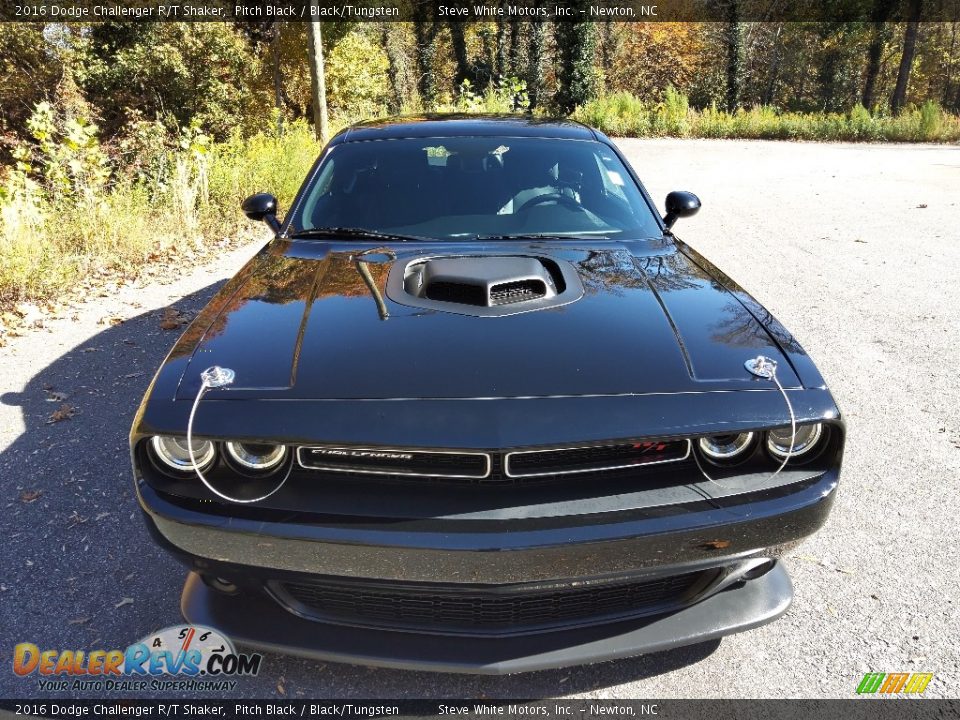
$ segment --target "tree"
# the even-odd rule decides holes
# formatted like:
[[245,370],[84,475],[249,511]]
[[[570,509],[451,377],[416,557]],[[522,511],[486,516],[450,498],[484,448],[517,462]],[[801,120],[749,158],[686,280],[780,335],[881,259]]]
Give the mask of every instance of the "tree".
[[519,69],[521,65],[522,41],[520,33],[521,25],[519,22],[511,22],[510,25],[508,54],[508,70],[507,74],[512,77],[517,77],[519,74]]
[[308,51],[310,63],[311,85],[311,94],[316,138],[322,143],[326,143],[329,139],[329,126],[327,109],[321,24],[319,21],[311,21],[308,25]]
[[[595,96],[598,89],[598,78],[595,63],[595,53],[597,42],[597,28],[595,23],[582,21],[557,23],[558,89],[555,102],[562,113],[569,113]],[[574,3],[575,9],[586,5],[582,0]]]
[[917,37],[922,10],[923,0],[910,0],[910,12],[908,21],[905,29],[902,55],[898,71],[896,84],[890,103],[891,111],[895,114],[900,114],[906,102],[906,96],[911,70],[916,53]]
[[391,114],[400,113],[407,101],[409,95],[407,86],[408,66],[406,55],[401,45],[397,24],[392,22],[381,22],[381,41],[388,60],[388,78],[391,90],[391,95],[386,107]]
[[453,78],[453,91],[455,94],[465,79],[470,79],[470,67],[468,61],[467,51],[464,33],[464,24],[459,21],[453,21],[449,23],[452,48],[456,62],[456,73]]
[[428,9],[425,3],[419,2],[414,4],[414,28],[416,40],[416,55],[418,74],[418,88],[422,103],[427,106],[434,102],[436,95],[436,87],[434,78],[433,63],[436,52],[435,41],[438,30],[438,24],[428,19]]
[[531,109],[535,109],[542,102],[544,90],[543,75],[543,68],[546,49],[547,23],[543,22],[536,22],[532,24],[528,54],[527,85]]
[[889,38],[889,33],[887,21],[893,9],[894,0],[875,0],[871,16],[872,32],[867,51],[867,62],[864,74],[864,84],[861,103],[866,109],[872,109],[875,103],[876,82],[879,74],[883,48]]
[[740,107],[742,87],[744,58],[743,39],[743,26],[739,19],[739,0],[729,0],[727,11],[726,46],[727,54],[726,77],[726,107],[729,112],[734,112]]

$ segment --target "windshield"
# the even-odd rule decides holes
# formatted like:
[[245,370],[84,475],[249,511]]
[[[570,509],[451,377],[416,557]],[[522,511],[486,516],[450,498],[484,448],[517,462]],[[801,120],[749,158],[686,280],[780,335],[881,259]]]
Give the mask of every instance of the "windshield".
[[348,142],[335,146],[329,151],[290,224],[291,234],[317,232],[325,228],[363,229],[385,234],[442,239],[465,239],[519,236],[584,237],[635,239],[662,235],[660,227],[637,186],[615,153],[601,142],[536,138],[484,137],[449,137]]

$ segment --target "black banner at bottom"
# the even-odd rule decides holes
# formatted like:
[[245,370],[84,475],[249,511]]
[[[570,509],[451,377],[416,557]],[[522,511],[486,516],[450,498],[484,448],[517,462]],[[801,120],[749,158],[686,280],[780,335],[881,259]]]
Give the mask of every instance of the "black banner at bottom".
[[676,718],[686,720],[718,720],[724,718],[743,720],[835,720],[899,720],[903,718],[960,718],[960,700],[888,699],[859,698],[852,700],[595,700],[591,699],[527,700],[343,700],[157,700],[0,700],[0,715],[61,719],[88,718],[409,718],[503,718],[507,720],[538,718],[544,720],[586,720],[594,718]]

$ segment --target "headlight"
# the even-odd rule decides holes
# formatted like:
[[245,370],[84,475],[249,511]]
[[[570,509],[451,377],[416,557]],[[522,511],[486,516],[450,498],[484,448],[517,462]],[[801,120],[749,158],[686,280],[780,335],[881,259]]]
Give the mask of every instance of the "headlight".
[[241,469],[259,472],[267,472],[276,468],[284,461],[287,453],[287,446],[281,445],[253,443],[227,442],[225,446],[227,457]]
[[746,455],[753,446],[754,432],[727,434],[701,438],[698,443],[701,453],[708,459],[714,462],[721,463],[731,462],[737,459],[745,459]]
[[[151,438],[150,444],[154,457],[170,469],[183,473],[191,472],[193,468],[193,461],[191,460],[186,438],[167,436],[155,436]],[[193,440],[192,445],[193,453],[198,467],[202,470],[210,466],[215,458],[215,447],[213,443],[207,440]]]
[[793,449],[791,454],[791,432],[790,427],[767,431],[767,448],[772,455],[782,460],[790,454],[791,459],[807,455],[818,446],[823,430],[822,423],[797,426],[793,444]]

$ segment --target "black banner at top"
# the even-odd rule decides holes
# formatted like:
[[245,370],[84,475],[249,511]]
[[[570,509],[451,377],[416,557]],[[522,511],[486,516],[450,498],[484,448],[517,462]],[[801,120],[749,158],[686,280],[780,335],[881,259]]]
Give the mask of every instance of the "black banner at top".
[[230,21],[265,22],[279,21],[296,22],[320,21],[379,22],[423,21],[432,22],[601,22],[614,21],[637,22],[688,21],[735,22],[936,22],[960,20],[960,0],[787,0],[345,0],[4,0],[0,6],[0,20],[18,22],[100,22],[123,21],[172,22]]

